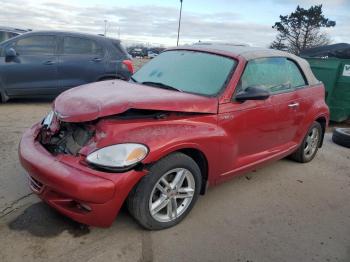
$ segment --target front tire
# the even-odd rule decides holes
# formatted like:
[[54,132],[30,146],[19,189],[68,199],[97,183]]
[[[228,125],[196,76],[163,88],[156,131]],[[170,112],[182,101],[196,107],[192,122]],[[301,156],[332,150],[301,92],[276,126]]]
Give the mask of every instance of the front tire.
[[309,129],[301,144],[297,150],[291,155],[291,158],[296,161],[302,163],[306,163],[311,161],[315,156],[321,143],[322,133],[322,129],[321,125],[317,122],[316,123],[315,121]]
[[9,99],[9,98],[5,93],[5,91],[0,90],[0,103],[6,103]]
[[156,230],[168,228],[176,225],[191,211],[199,195],[201,184],[201,173],[199,167],[193,159],[182,153],[173,153],[154,164],[150,169],[149,174],[142,178],[140,182],[135,187],[130,194],[127,201],[130,214],[144,227],[151,230]]

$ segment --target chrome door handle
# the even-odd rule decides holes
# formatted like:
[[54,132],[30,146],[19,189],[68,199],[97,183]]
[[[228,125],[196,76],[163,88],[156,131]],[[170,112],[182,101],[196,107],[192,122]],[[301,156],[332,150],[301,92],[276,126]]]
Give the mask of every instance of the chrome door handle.
[[299,103],[295,102],[296,103],[292,103],[288,105],[288,107],[293,108],[295,108],[299,106]]
[[101,58],[95,57],[97,58],[93,58],[92,61],[95,62],[100,62],[103,60]]
[[50,60],[45,62],[44,61],[44,65],[54,65],[55,63],[56,62]]

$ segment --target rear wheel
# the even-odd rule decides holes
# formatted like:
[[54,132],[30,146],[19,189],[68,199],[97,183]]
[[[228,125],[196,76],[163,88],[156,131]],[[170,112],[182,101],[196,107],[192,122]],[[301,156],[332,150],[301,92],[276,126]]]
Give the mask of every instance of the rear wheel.
[[147,176],[143,177],[136,187],[132,191],[128,199],[128,207],[129,211],[138,222],[144,227],[148,229],[162,229],[174,226],[180,222],[190,211],[194,205],[198,197],[201,186],[201,175],[199,167],[193,159],[186,155],[181,153],[174,153],[162,159],[151,167],[150,172]]
[[321,142],[322,133],[322,129],[321,125],[317,122],[314,122],[312,126],[311,126],[298,149],[291,155],[291,158],[296,161],[302,163],[306,163],[311,161],[315,156],[317,152]]

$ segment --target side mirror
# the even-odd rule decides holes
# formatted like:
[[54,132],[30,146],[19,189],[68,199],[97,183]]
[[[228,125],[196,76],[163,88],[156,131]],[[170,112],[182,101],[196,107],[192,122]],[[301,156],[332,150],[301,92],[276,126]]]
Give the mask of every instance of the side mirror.
[[7,48],[5,52],[6,59],[7,58],[13,58],[17,56],[17,53],[14,48]]
[[238,93],[237,94],[235,98],[236,101],[243,102],[247,100],[266,100],[270,95],[269,90],[268,92],[265,88],[259,87],[249,87],[245,89],[245,90]]

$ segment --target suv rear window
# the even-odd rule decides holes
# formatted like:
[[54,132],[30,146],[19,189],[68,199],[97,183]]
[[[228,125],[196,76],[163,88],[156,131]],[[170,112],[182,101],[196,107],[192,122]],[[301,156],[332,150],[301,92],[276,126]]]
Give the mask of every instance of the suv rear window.
[[116,40],[112,40],[111,42],[112,44],[115,48],[116,53],[119,58],[127,58],[129,55],[125,48],[124,47],[121,43],[120,41]]
[[103,48],[96,42],[92,40],[83,38],[75,37],[64,37],[63,44],[63,54],[67,54],[86,55],[98,55],[102,56],[104,53]]

